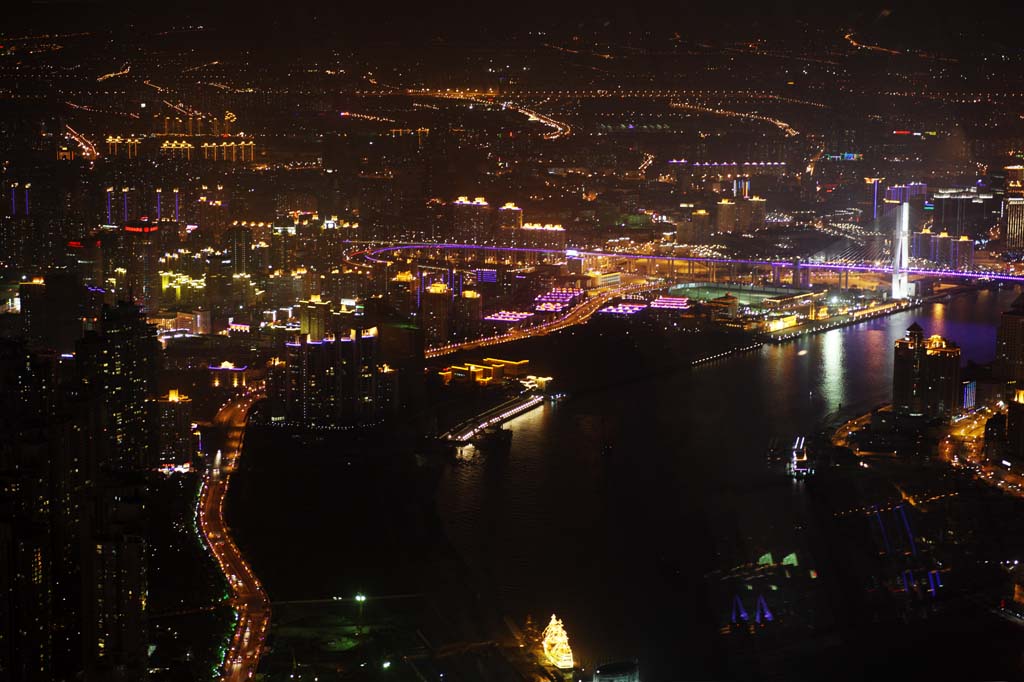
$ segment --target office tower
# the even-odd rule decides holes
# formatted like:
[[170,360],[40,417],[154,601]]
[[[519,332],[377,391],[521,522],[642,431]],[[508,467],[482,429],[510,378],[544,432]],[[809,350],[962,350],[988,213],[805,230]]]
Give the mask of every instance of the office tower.
[[953,240],[947,232],[944,231],[933,238],[934,248],[934,256],[932,260],[939,265],[944,266],[950,265],[952,256],[952,248]]
[[451,328],[453,337],[460,340],[474,339],[480,337],[483,315],[483,299],[480,293],[474,290],[465,290],[454,299]]
[[767,203],[763,198],[755,196],[748,199],[742,199],[737,201],[737,230],[741,233],[748,233],[764,226],[767,215]]
[[30,183],[13,182],[8,186],[9,198],[0,214],[0,265],[12,269],[31,270],[37,272],[41,270],[43,264],[34,256],[40,237],[38,233],[36,217],[32,212],[29,198]]
[[287,273],[298,265],[297,258],[297,245],[296,228],[294,224],[288,220],[279,220],[271,229],[270,256],[269,260],[271,269]]
[[285,392],[287,403],[286,415],[290,422],[305,424],[331,424],[337,412],[338,392],[336,369],[335,344],[333,340],[310,341],[304,335],[295,340],[287,343],[285,347],[285,361],[287,365],[287,384]]
[[1015,252],[1024,251],[1024,197],[1012,197],[1006,199],[1005,212],[1004,246],[1006,251]]
[[477,197],[471,201],[467,196],[461,196],[452,203],[452,238],[459,243],[484,243],[489,239],[490,235],[489,225],[490,221],[490,204],[482,197]]
[[[379,362],[378,329],[374,327],[353,329],[346,335],[320,341],[313,341],[301,335],[286,344],[284,350],[284,371],[274,371],[271,376],[271,395],[283,396],[285,406],[284,413],[289,422],[313,425],[329,425],[367,421],[378,417],[391,408],[392,404],[382,404],[378,377],[383,369]],[[382,393],[384,397],[395,395],[394,377],[389,377],[390,388]],[[275,382],[284,381],[283,391]]]
[[711,233],[711,213],[705,209],[695,209],[690,218],[695,241],[702,241],[707,239]]
[[89,310],[87,303],[87,292],[73,273],[54,271],[44,278],[22,283],[19,288],[23,330],[24,335],[34,349],[49,348],[59,353],[72,353],[75,349],[75,344],[82,335],[84,321],[94,316],[95,311]]
[[976,185],[961,189],[938,189],[934,191],[932,216],[936,230],[949,232],[954,238],[964,235],[972,237],[983,236],[991,226],[998,221],[1000,203],[996,198],[994,193],[980,189]]
[[166,396],[162,396],[152,402],[154,420],[153,431],[156,438],[155,463],[159,466],[179,466],[190,463],[197,449],[192,427],[192,400],[187,396],[182,394],[176,389],[171,389]]
[[1020,295],[1012,304],[1009,310],[1002,312],[997,332],[996,355],[993,367],[993,373],[996,378],[1013,386],[1024,387],[1024,295]]
[[232,270],[234,275],[255,274],[251,257],[252,239],[252,232],[248,227],[234,226],[225,231],[225,247],[232,266]]
[[[564,229],[561,225],[555,224],[526,223],[516,233],[517,237],[515,241],[517,246],[533,249],[548,250],[563,252],[566,247],[566,234]],[[563,257],[559,254],[558,258]]]
[[159,261],[164,251],[161,247],[159,233],[161,227],[155,223],[140,220],[124,226],[119,238],[117,265],[124,270],[124,275],[118,278],[118,295],[125,300],[130,300],[148,312],[154,312],[158,307],[160,290]]
[[378,395],[379,346],[378,331],[376,327],[351,329],[347,336],[339,335],[336,344],[338,352],[338,373],[340,388],[339,414],[336,419],[341,422],[354,421],[359,422],[371,420],[377,416],[380,407],[377,403]]
[[47,435],[49,400],[52,389],[45,370],[21,343],[0,339],[0,432],[5,443],[0,461],[0,556],[0,674],[4,679],[42,681],[53,679],[53,634],[51,627],[54,605],[51,574],[53,560],[52,529],[49,523],[50,491],[49,451]]
[[82,573],[83,577],[83,610],[82,635],[85,664],[85,679],[109,679],[140,680],[145,678],[147,669],[147,642],[146,603],[148,594],[147,575],[147,548],[144,536],[144,488],[134,485],[109,484],[97,486],[89,498],[83,523],[84,545]]
[[910,291],[907,271],[909,267],[909,204],[904,201],[900,215],[895,227],[892,251],[893,255],[891,295],[893,299],[905,299],[910,295]]
[[114,306],[105,306],[101,314],[100,333],[89,332],[78,343],[76,356],[82,381],[94,390],[105,409],[108,421],[109,452],[103,465],[106,470],[117,472],[139,471],[149,466],[152,442],[147,417],[147,401],[154,395],[159,349],[154,327],[147,323],[140,309],[132,304],[122,302]]
[[933,235],[930,229],[924,228],[919,232],[914,232],[909,237],[909,257],[927,260],[931,260],[932,239]]
[[448,343],[450,336],[450,320],[452,301],[452,292],[446,284],[439,282],[435,282],[427,287],[421,298],[421,326],[424,332],[424,342],[427,347],[442,345]]
[[311,296],[309,300],[303,300],[298,303],[298,316],[300,323],[300,334],[307,336],[312,341],[318,341],[326,338],[331,330],[329,325],[331,314],[331,306],[329,301],[323,301],[319,294]]
[[914,322],[903,337],[895,342],[893,382],[893,407],[898,414],[933,418],[948,416],[960,407],[961,382],[960,377],[960,349],[956,344],[938,336],[925,338],[923,329]]
[[738,209],[735,202],[727,198],[724,198],[716,204],[715,223],[715,231],[720,233],[725,232],[732,232],[737,229]]
[[974,242],[965,234],[958,239],[950,241],[950,259],[949,264],[952,269],[959,270],[970,270],[974,264]]
[[897,204],[908,202],[916,198],[927,196],[927,184],[919,182],[912,182],[904,184],[893,185],[886,188],[884,199]]
[[82,536],[83,501],[96,480],[94,464],[105,444],[102,435],[104,427],[100,407],[83,392],[56,386],[58,367],[55,355],[35,355],[21,342],[0,340],[0,437],[4,443],[0,469],[0,555],[0,678],[18,680],[79,680],[84,666],[81,634],[84,622],[81,567],[84,553],[90,551]]
[[1008,197],[1020,197],[1024,196],[1024,166],[1020,165],[1012,165],[1004,167],[1006,183],[1006,193]]
[[513,230],[522,227],[523,223],[523,210],[511,202],[509,202],[498,208],[498,227],[502,230]]
[[418,285],[417,278],[409,271],[403,271],[395,275],[388,284],[387,301],[401,316],[408,318],[416,314],[418,307]]

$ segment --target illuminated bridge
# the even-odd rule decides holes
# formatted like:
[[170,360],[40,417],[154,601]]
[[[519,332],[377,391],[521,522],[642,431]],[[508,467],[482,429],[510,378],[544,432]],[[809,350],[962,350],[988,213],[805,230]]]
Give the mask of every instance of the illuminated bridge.
[[[879,274],[892,274],[892,265],[881,265],[871,262],[850,262],[846,259],[839,261],[754,259],[664,255],[653,253],[644,253],[565,249],[567,250],[470,244],[421,242],[390,245],[360,251],[352,256],[361,256],[371,263],[388,264],[387,255],[405,251],[483,252],[497,255],[530,254],[564,257],[600,258],[663,263],[671,266],[702,265],[712,268],[718,265],[727,266],[738,266],[748,269],[769,269],[776,272],[795,268],[802,272],[822,271],[829,272],[859,272]],[[904,271],[911,277],[936,277],[973,280],[987,280],[1024,283],[1024,275],[982,270],[957,270],[910,267]]]

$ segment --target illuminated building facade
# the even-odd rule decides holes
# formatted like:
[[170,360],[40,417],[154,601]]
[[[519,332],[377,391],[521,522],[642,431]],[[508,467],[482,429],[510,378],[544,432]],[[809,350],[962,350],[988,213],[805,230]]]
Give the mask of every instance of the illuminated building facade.
[[498,208],[498,227],[502,230],[514,230],[523,227],[523,210],[511,202],[509,202]]
[[478,338],[481,334],[483,314],[483,298],[478,291],[467,289],[454,298],[451,327],[453,339],[462,340]]
[[484,197],[477,197],[471,200],[466,196],[461,196],[451,203],[452,215],[453,237],[455,241],[466,243],[484,243],[490,236],[490,229],[491,207]]
[[327,337],[330,330],[331,312],[330,302],[321,300],[320,295],[314,295],[308,300],[302,300],[297,304],[300,327],[300,333],[307,336],[310,340],[318,341]]
[[138,306],[123,302],[116,305],[103,307],[99,333],[89,331],[77,346],[76,358],[83,381],[97,392],[107,412],[109,450],[106,468],[120,472],[138,471],[149,466],[153,440],[150,436],[147,402],[154,396],[159,356],[159,347],[154,327],[147,323]]
[[899,414],[932,418],[948,416],[960,408],[962,385],[960,379],[960,348],[954,343],[938,336],[925,337],[922,328],[915,323],[907,331],[904,337],[895,342],[893,381],[893,408]]
[[171,389],[168,394],[153,401],[153,411],[156,422],[154,428],[157,443],[155,457],[155,465],[179,466],[190,463],[197,449],[197,445],[192,426],[192,402],[190,398],[182,394],[176,389]]
[[421,313],[420,318],[424,336],[424,343],[427,347],[445,344],[450,339],[451,327],[452,292],[445,283],[435,282],[427,287],[421,297]]
[[[283,396],[285,417],[290,422],[309,425],[329,426],[378,419],[390,413],[398,405],[398,372],[380,362],[378,328],[354,329],[347,335],[315,341],[301,335],[285,345],[283,370],[270,373],[270,394]],[[275,382],[284,381],[283,388]]]
[[255,269],[252,262],[252,232],[248,227],[238,226],[233,226],[225,232],[225,247],[232,266],[233,274],[255,274]]
[[1024,387],[1024,294],[1016,299],[1008,310],[1002,313],[997,331],[996,354],[993,371],[996,378],[1007,383],[1011,388]]
[[1004,238],[1006,251],[1017,253],[1024,251],[1024,197],[1011,197],[1006,199],[1005,212],[1005,223]]

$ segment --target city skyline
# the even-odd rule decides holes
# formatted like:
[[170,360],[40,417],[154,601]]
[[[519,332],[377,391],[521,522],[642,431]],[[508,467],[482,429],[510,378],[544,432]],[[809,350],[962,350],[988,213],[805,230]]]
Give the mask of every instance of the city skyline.
[[1024,247],[1024,58],[1012,35],[1023,14],[1011,3],[947,9],[911,1],[862,5],[698,3],[349,6],[318,2],[149,6],[120,2],[19,3],[0,32],[0,679],[35,680],[571,680],[577,682],[670,682],[681,679],[1020,678],[1024,629]]

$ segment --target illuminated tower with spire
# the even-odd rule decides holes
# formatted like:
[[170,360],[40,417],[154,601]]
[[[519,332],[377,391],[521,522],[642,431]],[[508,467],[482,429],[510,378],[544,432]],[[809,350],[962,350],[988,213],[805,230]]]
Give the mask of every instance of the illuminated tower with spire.
[[904,299],[909,297],[909,287],[907,270],[909,266],[909,203],[903,202],[901,208],[901,212],[894,231],[892,246],[893,261],[892,272],[892,299]]

